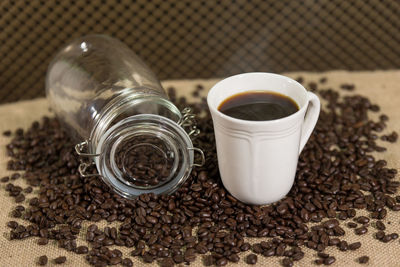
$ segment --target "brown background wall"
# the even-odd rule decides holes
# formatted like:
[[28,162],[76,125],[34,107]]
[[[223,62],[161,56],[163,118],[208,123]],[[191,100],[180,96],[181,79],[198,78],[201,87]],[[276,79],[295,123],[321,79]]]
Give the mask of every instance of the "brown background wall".
[[0,102],[9,102],[44,95],[44,78],[49,61],[59,48],[69,40],[88,33],[105,33],[121,39],[147,62],[160,79],[221,77],[241,72],[254,71],[280,72],[297,70],[318,71],[333,69],[362,70],[400,68],[400,1],[394,0],[319,0],[287,0],[265,1],[226,0],[222,1],[206,0],[139,0],[135,1],[121,0],[90,1],[82,0],[69,1],[37,0],[2,0],[0,4]]

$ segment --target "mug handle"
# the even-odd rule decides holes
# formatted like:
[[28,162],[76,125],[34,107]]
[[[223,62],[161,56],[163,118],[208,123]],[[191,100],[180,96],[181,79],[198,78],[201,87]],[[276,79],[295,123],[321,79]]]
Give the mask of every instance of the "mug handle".
[[311,92],[307,92],[308,104],[308,106],[302,127],[301,137],[300,141],[299,154],[300,154],[308,140],[318,120],[319,115],[320,111],[320,101],[318,97],[313,93]]

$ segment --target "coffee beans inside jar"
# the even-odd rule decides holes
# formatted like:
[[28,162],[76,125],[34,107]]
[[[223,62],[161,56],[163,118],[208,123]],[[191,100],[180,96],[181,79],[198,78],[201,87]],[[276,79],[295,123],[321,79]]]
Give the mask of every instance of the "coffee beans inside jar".
[[[143,195],[132,201],[115,194],[97,177],[80,177],[77,172],[78,159],[73,150],[73,143],[67,137],[57,120],[45,117],[40,123],[35,121],[27,131],[20,129],[13,133],[6,150],[10,159],[7,164],[8,170],[25,171],[22,177],[33,190],[26,190],[9,179],[2,179],[6,192],[18,202],[24,196],[25,200],[17,204],[11,215],[25,220],[23,225],[12,220],[8,223],[10,240],[34,238],[44,245],[50,240],[56,240],[58,247],[84,256],[89,264],[100,266],[115,264],[132,267],[132,258],[139,257],[144,263],[157,262],[162,266],[171,266],[175,264],[188,264],[198,260],[207,265],[224,265],[230,262],[246,262],[250,264],[260,264],[265,257],[282,256],[281,264],[291,266],[305,257],[304,247],[315,250],[319,256],[314,261],[319,264],[340,263],[340,256],[335,257],[324,252],[327,247],[337,247],[338,254],[342,251],[354,251],[354,259],[362,263],[374,260],[366,256],[356,254],[362,243],[346,241],[346,233],[350,230],[359,229],[360,234],[375,236],[382,242],[391,242],[398,237],[397,233],[388,232],[383,222],[389,210],[399,211],[400,205],[393,194],[397,193],[399,182],[395,180],[396,170],[388,167],[386,161],[376,159],[369,154],[374,151],[386,151],[377,141],[378,135],[386,126],[388,116],[381,116],[377,122],[368,118],[370,112],[377,112],[380,108],[364,97],[357,95],[341,97],[338,91],[330,89],[318,89],[317,83],[313,83],[313,90],[327,101],[314,132],[300,157],[294,186],[286,198],[279,202],[268,206],[252,206],[239,202],[224,189],[219,178],[212,123],[208,113],[197,122],[202,131],[194,142],[205,151],[207,161],[204,167],[193,169],[191,176],[179,190],[171,195],[157,196],[153,194]],[[138,177],[146,182],[151,180],[147,172],[132,168],[128,170],[133,178]],[[185,98],[178,98],[174,88],[169,88],[170,98],[181,107],[189,105]],[[198,92],[199,101],[191,105],[197,113],[207,108],[205,100]],[[76,239],[83,232],[87,244],[78,246]],[[99,227],[96,223],[105,220],[114,226]],[[124,255],[119,249],[122,245],[130,249],[129,255]],[[370,215],[361,217],[356,210],[365,210]],[[90,221],[90,225],[84,232],[82,225],[84,221]],[[134,157],[137,151],[120,151]],[[342,227],[341,221],[351,224],[353,228]],[[139,164],[132,159],[132,167]],[[63,257],[56,262],[66,262]]]

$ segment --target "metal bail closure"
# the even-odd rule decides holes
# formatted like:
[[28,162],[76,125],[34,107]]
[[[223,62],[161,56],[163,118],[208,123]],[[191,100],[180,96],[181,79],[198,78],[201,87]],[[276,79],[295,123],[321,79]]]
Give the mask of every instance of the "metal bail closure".
[[199,148],[192,147],[194,148],[188,148],[188,150],[193,150],[194,152],[198,152],[200,154],[201,162],[199,163],[193,163],[192,166],[201,167],[205,164],[205,156],[203,151]]
[[86,140],[82,142],[75,145],[75,150],[77,154],[81,157],[96,157],[100,155],[101,154],[93,154],[85,152],[84,152],[85,150],[88,151],[90,141]]
[[196,124],[197,124],[195,119],[196,115],[194,114],[193,113],[191,108],[187,107],[182,110],[182,116],[178,123],[178,125],[185,129],[190,137],[194,138],[200,134],[200,130],[198,129]]
[[[75,150],[78,155],[80,158],[80,162],[78,169],[79,174],[83,177],[88,177],[101,176],[98,174],[86,173],[88,168],[93,165],[95,165],[95,163],[93,160],[94,157],[97,157],[101,155],[99,154],[95,154],[87,153],[89,146],[89,142],[91,141],[86,140],[82,142],[75,145]],[[90,158],[90,160],[85,162],[83,158]]]
[[[187,131],[189,136],[193,139],[199,135],[201,130],[197,128],[197,123],[195,119],[196,115],[194,114],[192,109],[188,107],[186,107],[181,111],[182,115],[182,117],[178,123],[178,125],[185,129],[185,131]],[[195,152],[199,152],[201,161],[200,163],[193,163],[192,166],[200,167],[204,165],[205,163],[205,157],[204,153],[201,149],[197,148],[188,148],[188,150],[191,150]]]

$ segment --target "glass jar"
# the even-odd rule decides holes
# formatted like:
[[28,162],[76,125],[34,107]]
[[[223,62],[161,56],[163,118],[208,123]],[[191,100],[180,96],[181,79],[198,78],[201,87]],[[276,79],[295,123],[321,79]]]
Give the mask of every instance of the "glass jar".
[[[63,47],[49,65],[46,78],[46,94],[52,109],[77,143],[75,148],[82,160],[78,170],[82,176],[91,176],[98,175],[115,191],[124,197],[133,198],[143,193],[167,194],[175,191],[188,177],[193,166],[204,164],[204,153],[199,149],[193,147],[191,138],[199,133],[190,109],[185,109],[181,112],[168,98],[160,83],[145,63],[120,41],[104,35],[88,35],[75,40]],[[194,151],[201,155],[201,163],[194,163]],[[88,171],[91,164],[96,166],[98,174]]]

